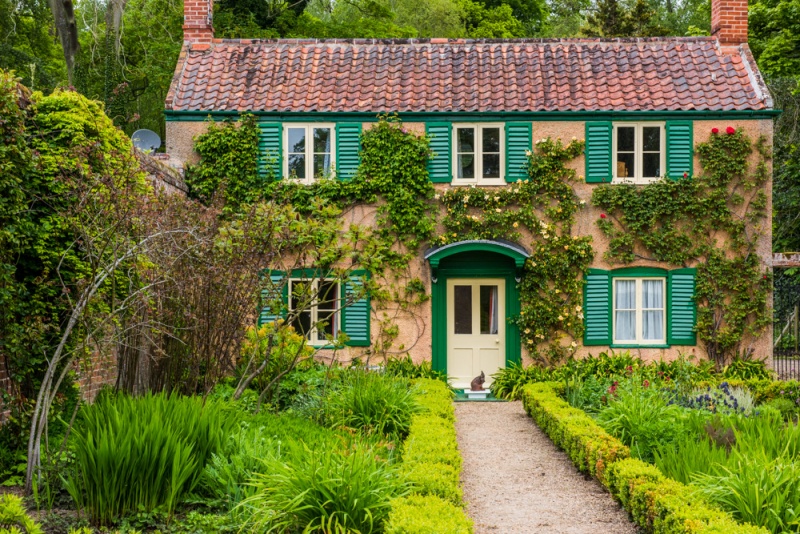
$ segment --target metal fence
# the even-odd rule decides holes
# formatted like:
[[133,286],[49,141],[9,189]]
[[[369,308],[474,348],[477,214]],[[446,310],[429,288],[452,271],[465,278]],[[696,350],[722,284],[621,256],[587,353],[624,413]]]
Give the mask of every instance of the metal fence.
[[774,269],[774,278],[773,309],[774,314],[773,333],[774,346],[773,351],[773,368],[780,379],[800,379],[800,282],[797,275],[787,273],[786,269]]

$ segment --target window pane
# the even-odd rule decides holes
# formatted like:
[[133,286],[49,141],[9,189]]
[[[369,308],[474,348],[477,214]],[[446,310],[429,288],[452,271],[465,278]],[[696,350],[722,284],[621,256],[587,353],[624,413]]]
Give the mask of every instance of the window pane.
[[650,341],[658,341],[664,339],[663,324],[663,310],[658,310],[656,311],[642,311],[643,331],[643,339]]
[[617,151],[628,151],[633,152],[635,149],[635,127],[617,127]]
[[482,151],[485,153],[489,153],[493,152],[498,153],[500,152],[500,128],[482,128]]
[[297,332],[303,336],[308,339],[311,332],[311,311],[303,311],[298,314],[294,319],[291,324]]
[[335,310],[337,306],[338,290],[338,284],[334,282],[325,280],[319,280],[319,292],[317,296],[317,305],[319,310]]
[[454,334],[472,334],[472,286],[462,286],[458,285],[454,287],[454,321],[455,323]]
[[291,294],[291,311],[296,314],[291,323],[295,330],[307,338],[311,330],[311,313],[310,309],[311,303],[310,287],[308,282],[292,282],[290,286]]
[[305,155],[290,155],[288,162],[289,169],[288,169],[290,177],[295,177],[301,179],[306,178],[306,160]]
[[635,309],[635,296],[636,280],[615,280],[615,309],[631,310]]
[[288,153],[305,153],[305,144],[306,128],[288,128]]
[[480,288],[480,334],[498,334],[498,286],[494,285],[488,286],[481,285]]
[[482,170],[484,178],[500,178],[500,154],[483,154],[483,168]]
[[663,290],[663,280],[642,280],[642,305],[643,309],[663,309],[664,305]]
[[474,152],[475,143],[474,134],[474,128],[457,128],[457,150],[459,153],[464,152]]
[[331,128],[314,128],[314,153],[331,153]]
[[634,164],[635,156],[633,153],[617,153],[617,177],[623,178],[634,177],[635,175],[635,168]]
[[660,177],[660,153],[643,153],[643,177],[652,178]]
[[322,176],[329,172],[330,168],[330,154],[315,154],[313,159],[314,163],[314,168],[313,170],[315,178]]
[[635,311],[616,311],[614,321],[615,333],[614,337],[615,341],[636,341],[635,330]]
[[661,127],[643,127],[643,151],[660,151],[661,147],[660,141]]
[[457,177],[461,179],[475,179],[474,162],[474,154],[462,154],[458,156],[458,170]]

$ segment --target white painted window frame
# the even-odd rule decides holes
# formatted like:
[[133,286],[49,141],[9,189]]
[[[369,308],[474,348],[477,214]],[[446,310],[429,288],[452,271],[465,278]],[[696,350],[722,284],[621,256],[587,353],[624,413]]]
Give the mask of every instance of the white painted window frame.
[[[642,346],[655,345],[667,345],[667,301],[668,297],[667,292],[667,281],[666,277],[612,277],[612,304],[611,308],[612,318],[612,343],[616,345],[638,345]],[[642,313],[644,310],[642,306],[642,295],[643,281],[647,280],[662,281],[663,308],[648,308],[648,310],[655,310],[659,309],[663,310],[663,319],[662,330],[665,338],[657,340],[643,340],[643,328]],[[616,315],[617,309],[616,305],[617,281],[636,281],[635,300],[636,340],[625,340],[617,339],[616,334]]]
[[[319,282],[328,280],[323,278],[308,279],[298,278],[289,278],[288,308],[290,313],[295,311],[292,307],[292,296],[295,283],[307,283],[311,285],[311,294],[315,296],[309,308],[310,313],[311,329],[305,336],[306,341],[312,346],[327,346],[330,342],[326,339],[319,340],[317,325],[320,321],[319,316],[318,302],[319,292]],[[335,341],[342,327],[342,312],[341,308],[342,288],[342,284],[337,282],[336,287],[337,293],[334,305],[334,323]],[[299,331],[298,334],[303,335]]]
[[[311,184],[317,181],[318,177],[314,176],[313,171],[313,130],[320,128],[329,128],[331,132],[330,173],[335,173],[336,141],[336,128],[334,123],[284,123],[282,135],[283,157],[283,176],[288,179],[307,185]],[[305,128],[306,142],[305,152],[306,178],[302,179],[292,179],[289,173],[289,156],[294,153],[289,150],[288,132],[290,128]]]
[[[666,173],[666,122],[614,122],[612,134],[612,170],[613,176],[612,183],[627,184],[648,184],[663,178]],[[617,177],[617,153],[618,133],[617,131],[619,127],[635,127],[635,167],[637,171],[637,175],[633,177]],[[660,127],[660,160],[659,167],[661,171],[661,177],[651,177],[645,178],[641,176],[643,169],[643,127]]]
[[[505,127],[505,123],[453,123],[452,128],[453,149],[452,152],[452,178],[451,185],[474,185],[491,186],[506,185],[505,178],[505,154],[506,150]],[[500,178],[483,179],[483,161],[482,128],[498,128],[500,136],[500,150],[499,154],[500,168]],[[462,179],[458,178],[458,158],[459,154],[458,147],[458,129],[472,128],[475,133],[475,179]]]

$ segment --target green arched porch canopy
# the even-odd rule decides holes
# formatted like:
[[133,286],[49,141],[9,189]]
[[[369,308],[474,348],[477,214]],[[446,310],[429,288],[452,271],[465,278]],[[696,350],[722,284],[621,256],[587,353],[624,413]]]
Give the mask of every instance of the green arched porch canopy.
[[430,264],[432,273],[432,280],[435,284],[437,277],[437,271],[441,260],[450,256],[466,252],[484,252],[498,254],[511,258],[514,262],[517,273],[517,280],[519,278],[525,262],[530,255],[528,251],[520,245],[507,240],[466,240],[441,246],[433,247],[429,249],[425,252],[424,257]]

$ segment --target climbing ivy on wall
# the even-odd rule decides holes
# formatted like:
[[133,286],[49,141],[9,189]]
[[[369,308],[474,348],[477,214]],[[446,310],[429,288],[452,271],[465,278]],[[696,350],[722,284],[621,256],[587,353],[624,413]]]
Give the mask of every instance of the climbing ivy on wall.
[[[428,298],[421,280],[411,275],[410,263],[427,243],[442,245],[466,239],[510,239],[527,245],[532,250],[519,283],[521,313],[508,319],[517,325],[530,355],[551,361],[572,352],[583,331],[583,276],[594,257],[591,236],[572,236],[575,217],[582,206],[572,186],[577,176],[566,164],[583,153],[584,141],[539,140],[528,156],[528,178],[502,188],[449,187],[438,193],[428,178],[429,139],[407,130],[396,116],[385,116],[361,134],[361,163],[353,180],[340,181],[331,176],[306,187],[286,179],[265,183],[259,193],[266,200],[289,203],[300,213],[310,217],[328,213],[345,216],[359,209],[376,209],[375,225],[351,224],[346,230],[348,243],[356,243],[350,254],[353,265],[372,272],[371,291],[381,327],[372,349],[379,354],[410,349],[406,346],[393,347],[398,334],[395,318],[401,313],[414,313]],[[771,280],[761,267],[755,247],[764,230],[767,201],[763,186],[769,175],[769,151],[763,138],[753,144],[743,132],[729,128],[725,134],[714,133],[709,141],[695,147],[705,171],[695,178],[659,181],[645,186],[603,185],[594,189],[592,203],[606,211],[597,223],[610,242],[604,258],[612,264],[627,264],[641,259],[697,267],[698,335],[710,356],[720,362],[738,349],[745,336],[758,334],[769,322],[767,303]],[[249,159],[240,172],[251,174],[258,156],[257,142],[242,143],[238,159]],[[215,138],[234,137],[234,129],[225,126],[213,128],[199,139],[208,147],[219,147]],[[207,150],[197,176],[213,176],[219,157]],[[239,131],[252,127],[247,122]]]
[[674,180],[661,180],[643,187],[630,185],[602,185],[593,191],[592,203],[605,210],[597,224],[610,241],[605,259],[612,264],[627,264],[637,260],[653,260],[680,266],[697,267],[696,298],[698,306],[697,333],[710,358],[721,365],[737,353],[749,357],[750,349],[741,345],[745,339],[752,339],[772,322],[767,300],[772,285],[769,272],[761,266],[756,247],[765,230],[767,199],[763,185],[768,180],[770,152],[764,137],[753,143],[742,130],[728,127],[723,134],[714,128],[709,141],[695,146],[704,172],[698,177]]
[[519,284],[521,315],[509,319],[519,326],[523,342],[532,356],[551,361],[559,358],[576,347],[575,341],[563,348],[560,342],[565,336],[579,338],[583,331],[583,317],[582,302],[583,274],[594,257],[590,236],[573,236],[571,232],[576,213],[583,207],[571,185],[576,179],[575,171],[567,167],[567,163],[584,152],[584,141],[573,140],[565,146],[561,141],[549,139],[539,140],[528,156],[528,178],[500,189],[468,188],[450,188],[439,197],[445,208],[442,224],[443,231],[435,243],[442,244],[468,239],[507,239],[524,243],[532,250]]

